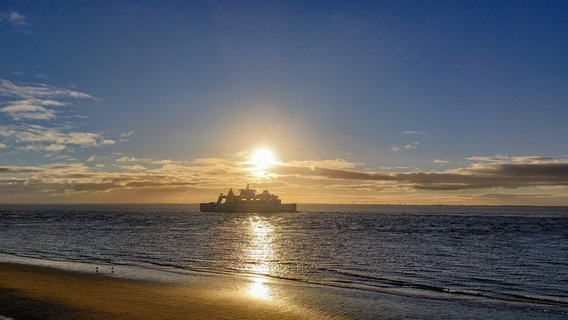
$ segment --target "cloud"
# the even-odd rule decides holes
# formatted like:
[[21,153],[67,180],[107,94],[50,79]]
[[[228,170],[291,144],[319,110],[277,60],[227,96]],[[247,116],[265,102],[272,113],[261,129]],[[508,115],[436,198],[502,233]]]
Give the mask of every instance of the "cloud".
[[16,125],[0,126],[0,137],[9,140],[15,144],[19,144],[17,147],[22,150],[31,151],[56,151],[52,145],[58,145],[59,151],[64,150],[63,146],[77,146],[83,148],[108,146],[116,143],[114,140],[106,138],[102,133],[82,132],[67,132],[61,128],[49,128],[44,126],[27,124],[28,125]]
[[136,131],[130,131],[126,133],[122,133],[120,136],[120,138],[124,138],[132,136],[135,132]]
[[123,143],[124,142],[128,142],[131,140],[128,138],[135,134],[135,131],[130,131],[125,133],[120,134],[120,137],[119,142]]
[[513,157],[511,158],[511,162],[516,163],[549,163],[568,162],[568,159],[564,158],[559,159],[555,159],[551,157],[535,156],[523,156],[521,157]]
[[138,162],[139,160],[137,158],[124,156],[114,160],[119,163]]
[[56,111],[52,108],[66,106],[70,103],[66,100],[75,99],[94,99],[90,95],[82,92],[51,86],[45,84],[25,85],[16,84],[8,80],[1,79],[0,82],[0,97],[16,98],[14,100],[4,101],[0,100],[0,104],[5,106],[0,108],[0,112],[4,113],[15,120],[53,120],[56,116]]
[[97,137],[98,139],[101,134],[85,132],[74,132],[66,133],[54,128],[49,128],[38,125],[29,125],[25,126],[20,126],[13,130],[7,129],[2,132],[6,132],[8,137],[14,137],[17,142],[43,142],[65,144],[77,145],[85,147],[98,145]]
[[7,147],[7,145],[3,143],[0,143],[0,149],[3,149]]
[[396,152],[404,150],[413,150],[418,148],[419,144],[419,142],[413,142],[415,143],[399,146],[400,145],[396,145],[390,148],[392,150],[390,151]]
[[321,167],[333,169],[344,169],[353,168],[360,164],[351,162],[346,160],[340,159],[336,159],[334,160],[319,160],[289,161],[286,165],[294,167]]
[[17,101],[13,103],[6,107],[0,108],[0,112],[8,114],[12,119],[17,120],[27,119],[36,120],[49,120],[55,118],[55,111],[51,109],[48,109],[42,106],[32,104],[29,100],[23,100],[21,101]]
[[[275,166],[271,171],[277,176],[272,180],[284,182],[291,178],[303,178],[314,179],[321,182],[328,181],[336,181],[332,185],[338,188],[377,190],[386,188],[395,189],[442,191],[453,191],[477,189],[568,186],[568,163],[549,163],[523,164],[516,163],[498,164],[475,164],[469,167],[439,172],[372,172],[316,167],[304,167],[287,165]],[[236,181],[246,182],[246,168],[241,164],[224,159],[213,158],[197,159],[186,162],[163,160],[138,159],[131,157],[121,157],[115,161],[121,164],[118,168],[132,173],[116,173],[93,172],[81,165],[75,165],[75,173],[80,172],[84,178],[100,187],[100,179],[107,181],[114,181],[113,188],[140,185],[157,187],[168,185],[168,180],[175,185],[189,185],[206,187],[214,185],[223,186]],[[50,177],[55,178],[53,172],[57,172],[58,181],[68,181],[70,166],[54,166],[42,168],[42,175],[51,172]],[[149,166],[139,164],[146,162]],[[360,184],[364,181],[373,182]],[[31,172],[37,172],[37,167]],[[75,174],[72,179],[78,179]],[[11,172],[17,170],[12,167]]]
[[[244,166],[240,163],[218,158],[206,158],[187,161],[142,159],[124,156],[115,160],[115,164],[109,167],[107,172],[101,171],[101,167],[90,167],[81,163],[61,164],[33,167],[0,167],[0,174],[31,173],[26,183],[37,185],[44,184],[43,190],[68,188],[72,185],[82,184],[81,191],[89,190],[88,186],[94,186],[97,191],[127,188],[135,189],[139,187],[166,188],[189,185],[205,187],[218,186],[226,187],[226,185],[236,181],[240,184],[246,183]],[[96,160],[92,156],[89,160]],[[104,184],[105,188],[101,188]]]
[[271,170],[280,175],[286,175],[309,176],[315,176],[333,179],[352,180],[372,180],[391,181],[395,180],[390,174],[382,173],[375,173],[355,171],[317,167],[303,167],[283,166],[279,166]]
[[[477,164],[464,168],[450,170],[442,172],[366,172],[315,167],[304,167],[282,166],[274,169],[275,173],[281,176],[312,177],[340,180],[377,181],[393,184],[417,190],[462,190],[496,188],[510,188],[556,186],[568,186],[568,162],[556,159],[548,162],[530,163],[507,163]],[[514,158],[519,159],[524,157]]]
[[474,162],[491,163],[497,164],[500,163],[523,163],[527,164],[548,163],[555,163],[562,162],[560,163],[568,162],[568,158],[562,158],[556,159],[551,157],[537,156],[523,156],[511,157],[504,155],[497,155],[490,157],[479,157],[481,156],[468,157],[466,160]]
[[478,162],[483,162],[498,163],[505,162],[509,161],[509,157],[504,155],[496,155],[494,156],[488,156],[490,157],[484,156],[477,156],[469,157],[465,160],[471,161]]
[[[56,152],[74,152],[76,147],[85,148],[112,146],[117,144],[117,140],[109,137],[100,132],[87,132],[76,130],[72,124],[59,121],[50,121],[60,118],[59,113],[64,113],[65,107],[75,100],[81,99],[94,100],[93,96],[83,92],[62,88],[40,83],[36,84],[18,84],[8,80],[0,79],[0,113],[17,122],[10,125],[0,125],[0,137],[4,138],[15,150],[27,152],[48,152],[52,155]],[[35,124],[39,121],[43,121],[43,125]],[[127,136],[132,133],[122,134]]]
[[0,96],[15,97],[25,99],[55,99],[59,98],[66,99],[64,98],[83,99],[94,99],[91,95],[83,92],[52,86],[45,84],[24,85],[16,84],[8,80],[0,79]]
[[100,145],[107,146],[112,145],[116,145],[116,141],[111,139],[103,139],[99,141]]
[[[463,168],[434,172],[417,171],[407,172],[377,172],[353,170],[357,165],[343,160],[294,161],[270,168],[272,175],[270,179],[255,179],[243,162],[237,159],[203,158],[185,161],[147,159],[122,156],[109,165],[90,163],[86,164],[78,163],[56,164],[35,167],[25,166],[0,166],[0,200],[28,195],[28,199],[91,201],[111,202],[116,201],[144,202],[155,201],[166,202],[211,201],[211,195],[226,188],[238,186],[251,182],[258,188],[275,188],[280,195],[295,193],[302,199],[321,201],[372,201],[376,200],[398,202],[403,196],[408,202],[421,203],[460,201],[470,203],[496,203],[500,201],[522,203],[523,199],[513,195],[521,193],[519,188],[533,188],[523,190],[543,190],[529,193],[533,195],[530,199],[543,203],[550,198],[558,203],[564,199],[560,196],[568,187],[568,160],[559,158],[539,163],[475,163]],[[290,164],[317,164],[331,164],[337,168],[328,168],[312,166],[295,166]],[[529,159],[526,157],[513,157],[512,159]],[[475,189],[488,192],[470,191]]]
[[145,158],[139,158],[126,156],[122,156],[122,157],[116,159],[115,162],[120,163],[133,163],[154,164],[168,164],[175,163],[174,161],[170,160],[156,160]]
[[465,169],[458,170],[466,174],[496,175],[503,178],[510,177],[533,179],[545,178],[550,179],[556,179],[556,181],[568,181],[568,163],[560,163],[549,162],[545,163],[515,163],[493,164],[484,165],[482,164],[477,164]]
[[15,174],[24,173],[33,173],[41,171],[43,169],[36,167],[15,166],[0,166],[0,174],[4,174],[11,173]]
[[150,167],[139,165],[124,165],[107,168],[103,166],[88,167],[81,163],[61,164],[34,167],[0,166],[0,199],[13,199],[17,197],[24,199],[23,195],[27,195],[28,199],[44,199],[48,202],[58,199],[81,199],[89,198],[93,201],[108,201],[109,197],[119,194],[132,196],[128,201],[140,202],[149,201],[163,201],[160,196],[170,200],[173,195],[176,202],[187,201],[187,192],[191,191],[195,193],[203,192],[205,198],[209,199],[211,195],[207,188],[216,187],[225,188],[237,180],[239,185],[246,183],[238,180],[242,175],[242,171],[232,170],[230,165],[219,167],[223,162],[207,162],[210,164],[193,165],[189,162],[178,162],[169,160],[159,161],[151,161],[156,163],[161,161],[162,165]]
[[425,135],[425,132],[409,130],[410,131],[405,131],[401,132],[402,134],[415,135]]
[[48,145],[29,145],[17,147],[17,149],[24,151],[42,151],[55,152],[64,150],[67,146],[60,144],[52,144]]
[[[203,166],[215,167],[222,166],[227,166],[232,164],[233,162],[229,160],[225,159],[217,158],[197,158],[199,159],[195,159],[190,162],[192,165]],[[236,164],[234,165],[238,165],[240,164]]]
[[30,25],[27,17],[17,12],[13,11],[9,12],[0,13],[0,22],[4,22],[4,21],[14,26],[28,26]]
[[120,166],[121,169],[132,171],[143,171],[147,169],[148,168],[138,165],[126,165],[124,166]]
[[451,163],[451,161],[438,159],[436,159],[432,161],[436,164],[447,164]]

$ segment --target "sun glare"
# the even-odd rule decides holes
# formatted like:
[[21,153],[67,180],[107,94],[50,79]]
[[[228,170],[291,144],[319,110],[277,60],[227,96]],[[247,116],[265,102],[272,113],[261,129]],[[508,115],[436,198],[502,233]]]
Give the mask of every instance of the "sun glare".
[[253,297],[259,299],[266,300],[270,299],[270,292],[269,287],[264,283],[268,282],[264,278],[260,277],[254,277],[248,288],[248,293]]
[[275,162],[275,157],[271,150],[270,150],[266,148],[262,148],[257,150],[252,154],[250,161],[252,165],[259,169],[265,169],[270,167],[274,165],[276,161]]

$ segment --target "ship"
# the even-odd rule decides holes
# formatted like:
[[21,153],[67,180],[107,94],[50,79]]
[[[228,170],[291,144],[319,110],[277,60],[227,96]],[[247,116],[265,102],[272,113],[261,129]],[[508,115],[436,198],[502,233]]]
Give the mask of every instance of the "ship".
[[271,194],[266,190],[259,194],[256,194],[256,190],[249,188],[249,184],[247,184],[246,189],[240,189],[238,195],[235,194],[231,188],[225,196],[222,192],[218,197],[217,202],[200,203],[200,212],[235,212],[258,213],[291,212],[296,212],[296,203],[282,203],[278,196]]

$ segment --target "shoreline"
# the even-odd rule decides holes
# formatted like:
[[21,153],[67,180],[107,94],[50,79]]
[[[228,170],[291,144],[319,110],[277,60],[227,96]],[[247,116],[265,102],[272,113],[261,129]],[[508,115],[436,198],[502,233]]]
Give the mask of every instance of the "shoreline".
[[431,319],[436,318],[459,319],[466,317],[470,319],[506,318],[515,319],[564,319],[566,312],[550,306],[545,309],[510,308],[512,305],[481,305],[472,300],[459,302],[442,299],[404,296],[353,289],[321,286],[262,277],[215,274],[171,274],[167,271],[117,266],[114,273],[110,273],[110,265],[101,267],[99,272],[94,271],[94,264],[88,269],[81,262],[76,265],[52,265],[0,260],[0,320],[15,320],[84,319],[88,320],[109,319],[127,320],[142,319],[335,319]]
[[263,289],[259,289],[258,296],[248,295],[236,289],[246,281],[240,279],[215,279],[188,281],[181,283],[172,283],[148,280],[120,278],[103,274],[64,270],[43,266],[37,266],[0,262],[0,316],[16,319],[204,319],[341,319],[287,301],[262,297]]

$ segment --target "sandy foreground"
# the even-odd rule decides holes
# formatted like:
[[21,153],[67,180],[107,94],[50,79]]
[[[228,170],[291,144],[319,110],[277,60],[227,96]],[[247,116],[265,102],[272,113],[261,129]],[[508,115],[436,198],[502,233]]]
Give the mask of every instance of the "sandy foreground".
[[207,319],[336,319],[326,314],[297,305],[292,301],[274,299],[263,295],[262,288],[256,297],[245,289],[240,289],[239,285],[235,285],[230,281],[243,282],[242,279],[220,278],[215,280],[199,281],[189,281],[181,283],[136,280],[120,278],[106,274],[69,271],[40,266],[34,266],[9,263],[0,263],[0,315],[14,319]]

